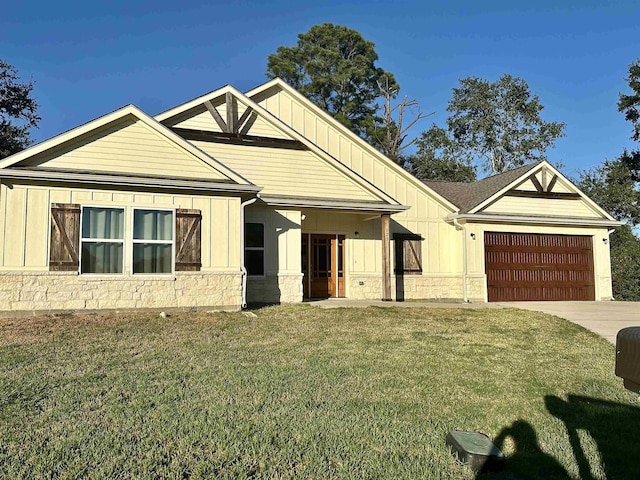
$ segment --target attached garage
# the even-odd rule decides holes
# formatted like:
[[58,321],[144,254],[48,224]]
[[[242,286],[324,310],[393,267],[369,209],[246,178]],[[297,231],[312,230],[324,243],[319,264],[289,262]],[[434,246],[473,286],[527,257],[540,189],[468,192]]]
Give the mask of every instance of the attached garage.
[[487,293],[489,302],[506,301],[551,301],[574,300],[595,300],[593,248],[592,236],[485,232],[485,265],[487,281]]

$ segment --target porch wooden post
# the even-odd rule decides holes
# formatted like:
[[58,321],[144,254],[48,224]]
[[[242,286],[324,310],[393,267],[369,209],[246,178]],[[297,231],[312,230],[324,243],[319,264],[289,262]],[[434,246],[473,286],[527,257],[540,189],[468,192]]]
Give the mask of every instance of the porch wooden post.
[[381,228],[382,250],[382,268],[383,282],[382,301],[391,301],[391,279],[390,256],[390,214],[381,214]]

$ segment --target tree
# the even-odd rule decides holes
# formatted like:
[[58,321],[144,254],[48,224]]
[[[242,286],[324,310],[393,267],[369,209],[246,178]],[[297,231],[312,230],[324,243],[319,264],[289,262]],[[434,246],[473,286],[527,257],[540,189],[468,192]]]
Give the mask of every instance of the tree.
[[625,119],[632,123],[634,130],[631,138],[636,141],[640,141],[640,60],[637,60],[629,66],[629,75],[626,79],[633,92],[631,95],[623,94],[619,94],[618,108],[620,112],[625,114]]
[[[367,138],[371,144],[400,166],[406,166],[408,160],[404,155],[404,151],[418,140],[417,137],[407,141],[409,130],[421,120],[435,113],[425,114],[421,112],[419,104],[415,99],[410,100],[405,95],[400,103],[393,104],[392,100],[396,98],[400,88],[390,82],[393,80],[386,76],[378,86],[384,100],[381,115],[373,117],[373,126],[367,129]],[[413,117],[406,122],[407,114],[412,110],[417,111]]]
[[422,133],[421,138],[416,142],[417,152],[408,159],[409,171],[417,177],[424,180],[441,180],[459,182],[472,182],[476,180],[476,168],[466,159],[458,157],[457,149],[454,143],[448,135],[446,130],[438,127],[434,124],[430,129]]
[[33,82],[21,83],[16,68],[0,59],[0,159],[22,150],[30,144],[29,131],[31,127],[37,127],[40,118],[36,113],[38,106],[36,102],[31,96],[33,88]]
[[314,26],[306,33],[299,34],[297,45],[292,47],[280,46],[275,54],[269,55],[267,65],[267,76],[281,78],[358,135],[365,138],[367,131],[376,123],[374,117],[377,110],[376,100],[381,97],[380,85],[387,84],[390,91],[397,90],[398,86],[392,74],[374,65],[378,58],[374,43],[363,38],[359,32],[343,26],[327,23]]
[[540,117],[540,113],[543,109],[538,97],[530,94],[527,82],[522,79],[506,74],[494,83],[475,77],[461,79],[458,88],[454,88],[452,97],[448,104],[447,111],[451,113],[448,118],[446,131],[435,125],[423,135],[424,149],[437,158],[443,130],[449,140],[448,151],[464,165],[474,164],[491,173],[497,173],[532,162],[546,159],[545,152],[549,147],[553,147],[557,138],[564,136],[565,123],[547,122]]
[[584,192],[599,205],[620,221],[624,221],[632,225],[640,224],[640,192],[638,188],[640,180],[640,161],[625,150],[618,159],[604,161],[602,165],[587,171],[580,172],[580,177],[577,183]]
[[[633,229],[640,225],[640,150],[629,151],[625,150],[617,159],[604,161],[602,165],[587,171],[580,172],[580,177],[577,183],[580,188],[603,208],[608,211],[616,218],[627,223],[615,231],[610,237],[612,280],[614,297],[623,300],[640,300],[640,240],[634,233]],[[619,94],[618,109],[633,126],[632,140],[640,141],[640,60],[629,65],[629,75],[627,80],[632,90],[631,94]]]

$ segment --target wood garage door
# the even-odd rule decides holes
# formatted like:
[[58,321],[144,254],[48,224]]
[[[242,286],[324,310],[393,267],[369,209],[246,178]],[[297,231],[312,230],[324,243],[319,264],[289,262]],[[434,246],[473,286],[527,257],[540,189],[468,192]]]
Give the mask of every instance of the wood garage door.
[[592,237],[584,236],[528,234],[485,232],[485,269],[487,276],[488,302],[505,301],[595,300]]

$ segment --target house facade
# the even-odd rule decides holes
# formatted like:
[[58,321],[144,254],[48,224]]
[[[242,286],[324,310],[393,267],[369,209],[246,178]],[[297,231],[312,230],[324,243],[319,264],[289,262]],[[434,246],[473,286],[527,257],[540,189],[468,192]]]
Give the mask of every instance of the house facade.
[[126,308],[238,308],[249,303],[295,303],[307,298],[343,297],[357,299],[444,299],[478,301],[538,300],[607,300],[612,298],[608,235],[618,223],[545,161],[470,184],[419,181],[361,140],[278,78],[244,94],[229,85],[153,117],[130,105],[0,161],[0,310],[48,310]]

